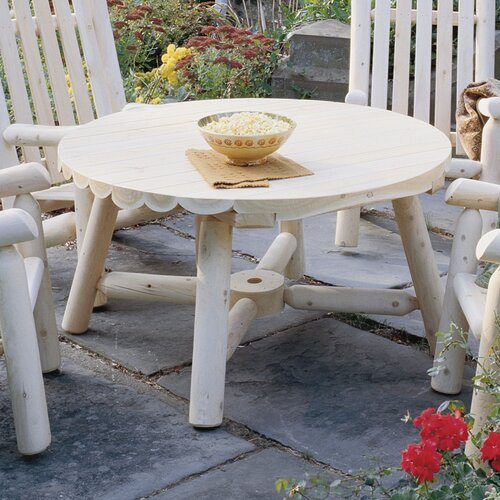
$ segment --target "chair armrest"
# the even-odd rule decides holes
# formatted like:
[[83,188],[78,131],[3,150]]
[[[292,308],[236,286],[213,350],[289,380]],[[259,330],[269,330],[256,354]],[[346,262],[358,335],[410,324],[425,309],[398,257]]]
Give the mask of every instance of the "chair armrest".
[[476,248],[476,255],[478,259],[484,261],[493,263],[500,264],[500,229],[495,229],[485,234],[479,241]]
[[6,128],[3,134],[3,137],[6,142],[11,145],[22,146],[57,146],[60,141],[69,131],[74,130],[77,126],[54,126],[27,124],[21,124],[17,123],[11,125]]
[[0,198],[29,193],[40,190],[47,189],[52,185],[48,171],[41,164],[35,163],[27,163],[11,167],[0,170]]
[[15,208],[0,211],[0,247],[8,246],[26,241],[30,241],[34,239],[38,236],[38,230],[36,222],[28,213],[21,209]]
[[481,114],[494,119],[500,119],[500,97],[489,97],[491,98],[486,98],[479,100],[478,104],[478,108]]
[[445,195],[446,203],[473,209],[480,209],[497,211],[500,197],[500,185],[482,181],[467,179],[456,179],[448,188]]
[[453,179],[467,178],[469,179],[480,175],[482,170],[482,165],[480,161],[478,161],[467,159],[452,158],[448,168],[445,172],[446,177]]
[[364,105],[368,105],[368,98],[365,92],[362,91],[357,89],[356,89],[349,91],[347,95],[345,97],[345,103],[349,104]]

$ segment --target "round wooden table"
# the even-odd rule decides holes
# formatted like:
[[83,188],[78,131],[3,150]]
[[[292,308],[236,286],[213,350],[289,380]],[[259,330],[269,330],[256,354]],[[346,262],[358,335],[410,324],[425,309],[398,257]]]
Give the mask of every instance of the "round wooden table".
[[[136,208],[145,205],[156,211],[165,212],[179,206],[199,216],[197,278],[189,283],[181,278],[165,278],[177,292],[163,291],[165,300],[181,301],[181,296],[196,296],[190,423],[209,428],[222,422],[226,354],[229,331],[258,315],[263,315],[258,297],[236,285],[241,302],[229,312],[231,283],[231,236],[236,214],[268,216],[287,221],[385,200],[392,200],[419,304],[400,291],[347,290],[343,300],[321,291],[321,298],[311,286],[301,289],[273,290],[273,301],[285,301],[294,307],[335,310],[338,302],[350,310],[359,309],[365,312],[393,310],[395,315],[420,307],[431,347],[438,327],[442,299],[438,274],[425,222],[417,195],[440,188],[444,179],[444,170],[451,157],[451,145],[446,136],[432,126],[413,118],[376,108],[321,101],[273,99],[237,99],[186,102],[152,107],[140,107],[104,117],[78,128],[64,137],[59,146],[60,165],[67,178],[71,177],[79,188],[91,188],[95,199],[63,320],[63,329],[73,333],[81,333],[87,330],[97,288],[111,293],[111,277],[100,278],[119,208]],[[214,189],[209,186],[184,154],[188,148],[208,148],[197,128],[197,121],[203,116],[219,112],[246,110],[268,111],[285,115],[297,121],[297,128],[279,152],[312,171],[314,175],[271,182],[269,188]],[[257,268],[259,276],[247,280],[249,284],[277,283],[284,270],[276,262],[296,258],[300,252],[300,223],[288,222],[283,225],[286,231],[263,260],[269,264]],[[132,272],[121,278],[133,284]]]

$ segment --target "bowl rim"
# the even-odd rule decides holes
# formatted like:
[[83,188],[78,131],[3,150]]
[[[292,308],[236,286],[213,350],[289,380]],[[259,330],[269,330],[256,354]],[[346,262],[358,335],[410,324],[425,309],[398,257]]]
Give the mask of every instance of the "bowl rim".
[[[297,124],[294,120],[284,115],[262,111],[252,111],[244,110],[242,111],[232,111],[216,113],[204,116],[197,121],[198,128],[203,133],[210,134],[214,136],[222,137],[229,138],[227,137],[240,138],[260,138],[271,137],[275,135],[289,134],[296,128]],[[264,114],[276,118],[276,117],[283,118],[290,124],[289,129],[279,132],[273,132],[265,134],[238,135],[234,134],[224,134],[205,130],[200,124],[201,121],[214,116],[230,116],[241,112],[257,113]]]

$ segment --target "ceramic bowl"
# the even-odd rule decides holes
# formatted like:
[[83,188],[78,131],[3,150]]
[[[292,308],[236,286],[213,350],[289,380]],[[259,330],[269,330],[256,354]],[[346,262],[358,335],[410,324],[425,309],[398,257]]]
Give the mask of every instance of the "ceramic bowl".
[[230,135],[215,133],[202,128],[211,122],[217,121],[222,117],[227,117],[240,112],[231,112],[210,115],[203,118],[198,121],[198,125],[201,133],[208,144],[211,148],[225,156],[230,164],[242,166],[248,166],[261,164],[265,162],[268,156],[278,150],[281,146],[290,136],[296,126],[294,121],[284,116],[271,113],[262,113],[272,118],[279,119],[284,121],[290,124],[289,129],[282,132],[259,135]]

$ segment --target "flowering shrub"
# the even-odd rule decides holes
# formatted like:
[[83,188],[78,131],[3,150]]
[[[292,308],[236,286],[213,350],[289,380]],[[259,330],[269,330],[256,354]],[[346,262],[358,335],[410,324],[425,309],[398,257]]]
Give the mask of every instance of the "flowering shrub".
[[179,100],[189,96],[197,99],[243,97],[260,97],[270,95],[270,79],[279,55],[275,42],[261,33],[253,33],[248,30],[225,25],[220,27],[212,26],[204,26],[201,30],[201,35],[190,38],[184,47],[177,47],[173,44],[169,44],[166,53],[161,56],[162,65],[147,72],[136,74],[136,102],[160,103],[173,99]]
[[111,20],[122,74],[126,78],[134,71],[147,72],[158,65],[160,56],[165,47],[171,43],[179,45],[198,33],[203,25],[214,21],[216,14],[213,8],[206,4],[198,4],[191,0],[107,0]]
[[220,27],[210,26],[203,27],[200,36],[192,37],[185,46],[192,49],[190,56],[177,63],[176,67],[181,81],[191,95],[198,98],[260,97],[269,95],[271,90],[270,79],[280,54],[274,40],[261,33],[253,33],[248,30],[225,25]]
[[[453,403],[450,408],[454,412],[447,414],[438,412],[433,408],[429,408],[412,421],[415,426],[421,428],[420,434],[422,441],[418,444],[411,443],[402,453],[401,468],[416,480],[420,486],[414,492],[422,494],[429,498],[484,498],[488,495],[492,498],[500,498],[500,488],[497,493],[496,487],[500,487],[500,453],[500,432],[490,431],[480,449],[482,461],[489,462],[492,468],[488,473],[478,467],[464,453],[461,448],[470,436],[467,424],[461,414],[461,410]],[[434,474],[439,474],[439,480],[436,487],[432,489],[430,483],[435,480]],[[497,496],[491,496],[494,492]]]
[[145,103],[157,104],[171,100],[181,100],[186,97],[184,89],[179,87],[176,66],[179,62],[191,55],[191,49],[183,47],[177,47],[173,44],[169,44],[166,51],[161,57],[162,64],[157,68],[145,73],[135,73],[136,85],[135,89],[136,97],[136,102]]
[[[402,452],[401,469],[409,474],[410,479],[403,479],[392,489],[385,488],[382,479],[398,469],[383,468],[378,474],[352,476],[356,485],[351,490],[351,495],[369,491],[376,498],[388,498],[394,500],[414,500],[421,499],[452,500],[462,499],[481,500],[485,499],[500,500],[500,432],[489,430],[480,447],[481,459],[490,465],[491,469],[478,468],[476,463],[463,452],[463,444],[471,437],[469,429],[473,420],[468,421],[462,416],[463,406],[460,402],[446,402],[437,412],[435,408],[428,408],[413,420],[414,426],[420,429],[421,442],[409,444]],[[318,480],[309,484],[305,481],[291,482],[280,480],[277,484],[277,488],[284,489],[288,492],[287,498],[317,498],[310,495],[310,491],[318,491]],[[337,494],[345,498],[345,481],[336,481],[329,486],[321,498],[334,498]],[[343,482],[344,490],[339,490]]]

